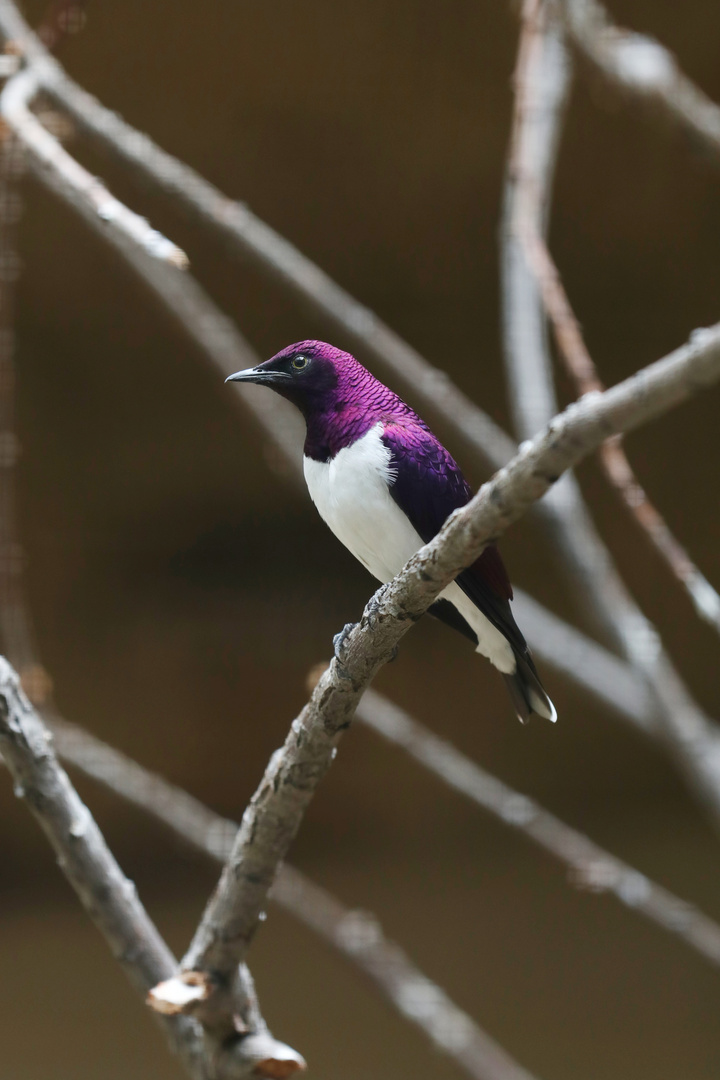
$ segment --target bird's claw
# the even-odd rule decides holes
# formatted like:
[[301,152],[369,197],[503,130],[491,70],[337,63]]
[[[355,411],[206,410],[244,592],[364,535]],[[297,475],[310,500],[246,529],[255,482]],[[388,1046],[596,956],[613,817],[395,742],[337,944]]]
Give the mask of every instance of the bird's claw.
[[357,623],[347,623],[340,632],[335,635],[333,639],[334,654],[339,661],[342,659],[341,654],[347,638],[351,632],[356,627]]

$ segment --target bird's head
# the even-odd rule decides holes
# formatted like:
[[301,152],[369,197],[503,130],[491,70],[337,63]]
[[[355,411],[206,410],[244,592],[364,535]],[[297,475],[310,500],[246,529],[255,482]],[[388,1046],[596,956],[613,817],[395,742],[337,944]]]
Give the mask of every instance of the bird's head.
[[321,341],[306,340],[286,347],[264,363],[229,376],[226,382],[247,382],[269,387],[296,405],[307,417],[313,414],[330,412],[356,396],[361,396],[365,387],[375,381],[368,371],[350,354]]

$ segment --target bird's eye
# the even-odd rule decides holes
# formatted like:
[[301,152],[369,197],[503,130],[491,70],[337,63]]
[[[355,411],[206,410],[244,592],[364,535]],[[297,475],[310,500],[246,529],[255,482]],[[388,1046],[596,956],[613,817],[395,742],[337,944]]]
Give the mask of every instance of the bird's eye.
[[291,365],[295,371],[300,371],[304,369],[308,365],[309,361],[308,357],[301,355],[296,355],[292,360]]

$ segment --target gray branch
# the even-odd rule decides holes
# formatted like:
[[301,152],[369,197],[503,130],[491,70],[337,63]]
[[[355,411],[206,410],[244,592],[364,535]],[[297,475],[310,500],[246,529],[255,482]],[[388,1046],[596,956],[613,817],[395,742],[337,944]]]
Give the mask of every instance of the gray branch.
[[[538,0],[524,0],[521,35],[514,81],[515,104],[506,174],[501,232],[501,277],[504,296],[511,298],[502,306],[502,325],[510,403],[515,429],[520,438],[531,438],[557,410],[552,374],[539,355],[525,362],[521,359],[527,352],[542,353],[547,349],[547,327],[542,307],[537,301],[535,281],[528,272],[527,259],[517,222],[522,215],[531,215],[539,230],[545,233],[553,178],[571,80],[571,62],[560,23],[548,19],[546,7]],[[555,492],[566,486],[570,478],[566,476]]]
[[678,125],[696,141],[716,154],[720,153],[720,107],[703,93],[681,70],[671,52],[651,37],[615,26],[609,18],[603,5],[596,0],[550,0],[553,8],[562,19],[573,42],[607,83],[621,91],[630,99],[646,101],[672,122]]
[[333,760],[340,738],[350,723],[360,697],[381,666],[393,657],[401,638],[451,580],[555,483],[561,474],[599,446],[609,435],[628,431],[656,417],[720,378],[720,326],[694,333],[692,342],[602,394],[588,395],[555,418],[546,431],[530,443],[463,508],[453,513],[432,542],[421,549],[394,580],[378,590],[368,603],[359,624],[347,628],[336,644],[336,655],[300,715],[294,720],[284,746],[275,752],[260,785],[245,812],[233,850],[182,965],[184,970],[211,973],[222,994],[230,987],[237,967],[244,959],[280,862],[285,856],[315,790]]
[[594,893],[610,893],[623,904],[680,938],[716,966],[720,965],[720,925],[688,903],[600,847],[587,837],[546,810],[534,800],[518,792],[482,768],[448,742],[428,730],[401,709],[369,688],[358,706],[357,719],[407,753],[446,784],[503,823],[517,830],[567,868],[569,882],[577,888]]
[[[558,146],[563,96],[558,91],[558,26],[541,0],[527,0],[523,10],[523,24],[516,76],[516,98],[512,145],[506,181],[503,274],[504,325],[512,331],[505,337],[505,356],[511,382],[520,437],[527,438],[534,434],[541,415],[547,424],[557,409],[541,291],[542,270],[532,257],[539,250],[546,253],[545,238],[550,200],[554,156],[545,148]],[[628,592],[607,549],[594,526],[574,478],[568,476],[548,500],[548,509],[558,546],[572,558],[583,592],[624,656],[644,676],[659,728],[677,759],[689,785],[709,811],[715,824],[720,826],[720,747],[716,730],[691,697],[661,643],[660,637]]]
[[190,264],[184,252],[113,196],[104,185],[66,152],[58,140],[47,131],[28,108],[41,86],[39,71],[33,66],[11,77],[0,95],[0,115],[21,140],[36,169],[52,171],[62,185],[73,191],[74,197],[84,200],[108,229],[115,229],[124,233],[150,255],[182,270]]

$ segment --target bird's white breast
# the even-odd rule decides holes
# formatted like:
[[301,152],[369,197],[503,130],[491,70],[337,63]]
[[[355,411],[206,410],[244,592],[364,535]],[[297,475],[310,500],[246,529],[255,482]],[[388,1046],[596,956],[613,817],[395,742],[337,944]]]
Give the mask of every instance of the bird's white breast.
[[[379,423],[353,444],[341,450],[326,463],[305,457],[303,461],[304,473],[311,498],[324,521],[335,535],[380,582],[388,582],[398,573],[413,554],[423,546],[422,539],[390,494],[389,487],[394,479],[389,448],[382,441],[383,424]],[[453,581],[440,595],[453,603],[478,636],[478,650],[503,672],[515,670],[515,660],[510,645]]]
[[383,426],[380,422],[351,446],[342,449],[327,463],[304,457],[304,473],[310,495],[322,518],[337,537],[374,576],[383,582],[389,581],[422,545],[422,539],[389,494],[389,486],[394,478],[390,463],[392,454],[382,441]]

